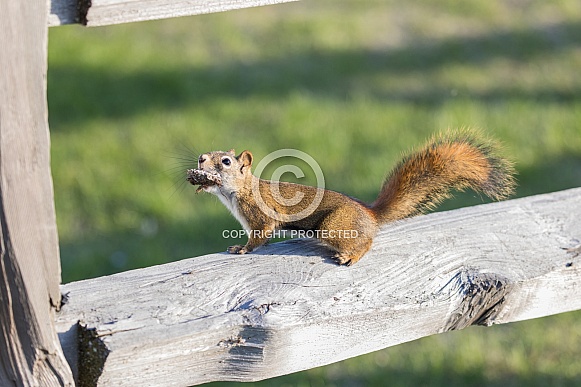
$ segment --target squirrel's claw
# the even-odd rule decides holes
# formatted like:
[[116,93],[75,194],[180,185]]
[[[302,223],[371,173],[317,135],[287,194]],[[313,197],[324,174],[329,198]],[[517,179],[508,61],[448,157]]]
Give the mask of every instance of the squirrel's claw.
[[247,250],[244,246],[240,245],[234,245],[229,247],[228,246],[227,252],[231,254],[244,254],[248,251]]
[[338,263],[340,265],[350,266],[357,262],[360,259],[353,256],[349,256],[341,253],[335,253],[334,258]]

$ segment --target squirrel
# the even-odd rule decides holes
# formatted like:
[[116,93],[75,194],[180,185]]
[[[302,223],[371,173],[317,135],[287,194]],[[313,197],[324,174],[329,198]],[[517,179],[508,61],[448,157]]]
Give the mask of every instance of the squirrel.
[[[247,244],[230,246],[227,251],[233,254],[243,254],[248,253],[267,243],[275,230],[296,230],[317,231],[317,238],[335,253],[334,257],[340,265],[354,265],[370,249],[373,240],[381,225],[424,213],[434,208],[445,199],[450,197],[452,189],[461,191],[468,188],[484,194],[494,200],[500,200],[512,194],[515,186],[514,169],[511,162],[497,155],[497,148],[493,142],[481,139],[468,132],[453,132],[432,137],[424,147],[405,156],[388,175],[376,200],[369,204],[334,191],[287,182],[278,182],[260,179],[252,174],[253,154],[246,150],[236,156],[235,151],[215,151],[199,155],[197,172],[215,176],[215,184],[204,177],[203,184],[188,176],[189,183],[201,185],[198,189],[216,195],[249,234]],[[296,217],[318,198],[321,202],[305,215]],[[281,197],[285,199],[300,197],[300,202],[295,200],[289,205],[282,203]]]

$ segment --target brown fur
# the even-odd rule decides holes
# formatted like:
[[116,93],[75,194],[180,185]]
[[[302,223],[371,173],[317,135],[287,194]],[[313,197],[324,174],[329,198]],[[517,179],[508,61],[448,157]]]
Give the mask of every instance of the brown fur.
[[[479,140],[467,133],[456,133],[432,139],[424,148],[405,157],[388,176],[375,202],[367,205],[337,192],[292,183],[276,182],[282,197],[287,199],[299,194],[305,195],[298,203],[288,206],[279,203],[271,189],[274,182],[257,178],[250,171],[253,159],[252,154],[246,150],[236,157],[234,151],[224,152],[212,152],[199,156],[199,168],[207,172],[220,174],[223,185],[202,188],[218,196],[244,226],[251,230],[266,232],[280,229],[321,230],[356,230],[357,238],[321,237],[320,240],[333,250],[339,263],[349,265],[355,263],[368,251],[381,224],[416,215],[431,209],[450,196],[451,189],[462,190],[469,188],[498,200],[508,196],[514,189],[513,170],[511,164],[495,155],[493,144]],[[245,246],[237,245],[227,248],[230,253],[245,254],[267,243],[268,237],[251,233]],[[307,208],[319,192],[323,199],[313,212],[301,219],[292,219],[293,215]],[[253,188],[257,187],[270,215],[265,210],[257,201]],[[229,165],[223,163],[226,158]]]
[[496,156],[492,143],[481,141],[468,134],[457,134],[434,138],[422,149],[407,156],[397,165],[386,180],[378,197],[371,207],[381,224],[416,215],[432,209],[451,196],[451,190],[464,190],[468,188],[486,195],[495,200],[503,199],[512,193],[515,185],[513,176],[514,170],[509,162]]

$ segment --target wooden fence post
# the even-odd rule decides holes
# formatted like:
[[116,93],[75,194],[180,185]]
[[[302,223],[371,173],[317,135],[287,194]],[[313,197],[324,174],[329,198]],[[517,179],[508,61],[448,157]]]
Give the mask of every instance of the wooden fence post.
[[48,20],[48,4],[46,0],[28,0],[24,1],[0,1],[0,380],[0,386],[47,386],[74,385],[73,376],[62,352],[54,324],[55,311],[60,305],[60,266],[51,174],[47,102],[46,95]]

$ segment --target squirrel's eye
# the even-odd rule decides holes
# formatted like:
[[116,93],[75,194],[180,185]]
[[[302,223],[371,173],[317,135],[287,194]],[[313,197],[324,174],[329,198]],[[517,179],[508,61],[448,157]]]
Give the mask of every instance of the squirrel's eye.
[[223,157],[222,162],[225,166],[230,166],[231,164],[231,159],[229,158],[224,158]]

